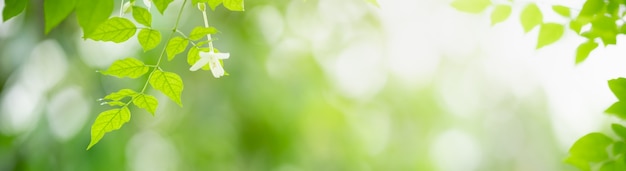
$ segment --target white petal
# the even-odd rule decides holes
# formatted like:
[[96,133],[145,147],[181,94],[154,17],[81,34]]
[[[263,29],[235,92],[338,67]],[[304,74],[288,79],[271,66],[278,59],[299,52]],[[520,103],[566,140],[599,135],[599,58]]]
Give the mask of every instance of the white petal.
[[224,69],[222,67],[220,63],[219,65],[219,60],[217,64],[213,64],[209,66],[211,66],[211,71],[213,75],[215,78],[219,78],[223,76],[225,73]]
[[214,56],[218,59],[228,59],[230,55],[229,53],[215,53]]
[[152,4],[152,0],[143,0],[143,2],[146,6],[148,9],[149,11],[150,9]]
[[210,58],[209,57],[205,57],[201,56],[199,60],[190,68],[190,71],[195,71],[201,68],[207,64],[210,60]]

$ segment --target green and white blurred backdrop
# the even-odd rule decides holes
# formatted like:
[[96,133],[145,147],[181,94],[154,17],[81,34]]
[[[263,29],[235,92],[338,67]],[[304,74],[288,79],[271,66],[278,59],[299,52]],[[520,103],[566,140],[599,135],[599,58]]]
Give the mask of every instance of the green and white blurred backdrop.
[[[116,59],[135,57],[154,64],[160,50],[144,52],[135,39],[121,44],[85,40],[73,16],[49,34],[43,35],[42,0],[33,0],[25,13],[0,25],[0,170],[136,170],[141,171],[182,170],[270,171],[331,170],[518,171],[575,170],[562,162],[574,141],[586,133],[607,130],[606,124],[617,120],[602,113],[615,100],[606,84],[607,80],[626,75],[626,60],[623,45],[598,48],[585,63],[574,65],[575,47],[584,40],[568,31],[559,43],[534,51],[537,29],[525,35],[518,21],[512,20],[491,27],[488,15],[471,15],[455,11],[448,0],[379,0],[380,8],[361,0],[246,0],[246,12],[229,12],[222,8],[209,13],[209,23],[222,31],[216,35],[216,47],[232,55],[223,65],[230,76],[216,79],[208,71],[190,72],[183,56],[163,65],[164,69],[180,74],[185,84],[181,108],[159,92],[150,90],[161,102],[154,117],[134,107],[131,121],[119,130],[107,134],[101,142],[87,152],[90,127],[98,113],[109,108],[96,100],[122,88],[141,88],[146,78],[133,80],[101,75],[96,71],[105,69]],[[153,9],[153,27],[165,31],[171,29],[182,0],[175,0],[163,16]],[[182,30],[189,30],[203,23],[200,13],[189,5],[183,14]],[[582,1],[552,0],[539,2],[540,8],[549,9],[551,4],[560,4],[572,7],[581,6]],[[511,18],[519,18],[520,6],[515,6]],[[545,14],[546,20],[561,21],[558,17]]]

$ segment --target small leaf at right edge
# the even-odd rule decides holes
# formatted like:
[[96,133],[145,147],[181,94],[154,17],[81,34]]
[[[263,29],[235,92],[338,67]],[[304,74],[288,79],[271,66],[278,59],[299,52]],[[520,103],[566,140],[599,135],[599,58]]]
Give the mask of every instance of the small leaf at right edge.
[[171,2],[173,2],[173,0],[152,0],[155,5],[160,13],[163,14],[166,9]]
[[111,41],[116,43],[120,43],[126,41],[132,37],[136,32],[136,26],[129,20],[125,18],[118,17],[114,17],[107,20],[101,24],[96,29],[88,38],[98,41]]
[[143,30],[142,28],[137,36],[137,38],[140,44],[144,50],[144,52],[152,49],[156,47],[161,41],[161,35],[159,31],[152,29],[144,28]]
[[501,22],[505,21],[510,15],[512,10],[511,6],[507,5],[499,5],[495,7],[491,15],[491,25],[494,25]]
[[520,15],[521,25],[522,23],[523,28],[526,33],[530,31],[535,27],[539,25],[543,22],[543,16],[540,10],[537,6],[536,4],[528,4],[524,9]]
[[3,21],[6,21],[18,15],[23,12],[27,5],[29,1],[27,0],[4,0],[5,5],[3,11],[2,10]]
[[158,101],[154,96],[145,94],[138,94],[133,100],[133,104],[140,108],[144,109],[150,113],[154,116],[155,114],[155,112],[158,106]]
[[554,11],[558,14],[564,17],[568,17],[567,18],[571,17],[571,15],[570,8],[569,8],[565,6],[559,5],[556,5],[552,6],[553,11]]
[[132,13],[134,20],[141,24],[148,27],[151,27],[152,17],[150,13],[147,9],[141,7],[135,6],[133,6],[132,9]]
[[103,98],[107,100],[117,101],[121,100],[126,97],[132,97],[136,95],[138,93],[131,89],[122,89],[116,92],[111,93]]
[[541,25],[538,37],[538,41],[536,49],[539,49],[543,47],[551,44],[559,40],[562,36],[564,32],[564,26],[554,23],[547,23]]
[[598,47],[598,44],[592,41],[587,41],[589,42],[582,43],[582,44],[578,46],[576,56],[576,64],[578,64],[582,62],[587,59],[587,58],[592,51]]
[[182,106],[181,99],[181,95],[184,86],[181,78],[177,74],[170,72],[164,72],[159,70],[155,70],[149,81],[149,82],[153,88],[160,91],[167,96],[173,101],[177,103],[180,106]]
[[572,146],[569,151],[571,157],[580,159],[589,162],[599,162],[608,159],[607,147],[614,141],[609,137],[601,133],[591,133],[584,136],[575,142]]
[[624,140],[626,140],[626,127],[623,126],[619,124],[613,123],[611,126],[612,130],[620,137]]
[[626,101],[626,78],[619,78],[615,79],[612,79],[608,81],[608,84],[610,89],[613,93],[619,100],[620,101]]
[[451,6],[460,11],[470,13],[480,13],[486,9],[490,4],[491,6],[491,1],[489,0],[454,0],[451,4]]
[[626,102],[625,102],[620,101],[616,102],[612,105],[606,110],[605,109],[605,113],[611,114],[621,119],[626,120]]
[[113,109],[105,111],[99,114],[92,126],[91,131],[91,141],[86,150],[88,150],[101,140],[106,133],[119,129],[127,122],[130,121],[131,113],[127,107],[123,107],[118,109]]
[[190,34],[189,37],[192,40],[196,40],[200,39],[208,34],[214,34],[218,32],[216,28],[212,27],[202,27],[198,26],[200,27],[195,27]]
[[148,66],[147,66],[142,62],[134,58],[125,58],[127,59],[123,59],[115,61],[107,70],[102,72],[102,74],[115,76],[120,78],[127,77],[132,78],[136,78],[141,76],[148,72],[149,68]]
[[187,47],[189,43],[189,41],[188,40],[181,37],[175,37],[171,39],[170,40],[166,46],[166,52],[168,56],[168,60],[170,61],[178,54],[183,52]]

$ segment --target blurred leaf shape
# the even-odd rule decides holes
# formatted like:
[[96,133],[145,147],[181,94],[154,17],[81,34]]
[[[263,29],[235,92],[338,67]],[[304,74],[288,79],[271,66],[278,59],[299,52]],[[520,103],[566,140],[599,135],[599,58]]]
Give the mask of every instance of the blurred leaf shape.
[[543,22],[543,15],[540,10],[537,6],[536,4],[528,4],[524,9],[520,15],[520,20],[524,30],[526,33],[530,31],[535,27],[539,25]]
[[551,44],[557,41],[563,36],[564,30],[564,26],[561,25],[556,23],[547,23],[541,25],[538,37],[538,41],[536,49],[539,49],[543,47]]
[[483,11],[492,4],[490,0],[456,0],[451,3],[451,6],[460,11],[470,13],[479,13]]
[[511,6],[507,5],[499,5],[497,6],[496,6],[491,14],[491,24],[492,26],[501,22],[505,21],[510,15],[512,10]]

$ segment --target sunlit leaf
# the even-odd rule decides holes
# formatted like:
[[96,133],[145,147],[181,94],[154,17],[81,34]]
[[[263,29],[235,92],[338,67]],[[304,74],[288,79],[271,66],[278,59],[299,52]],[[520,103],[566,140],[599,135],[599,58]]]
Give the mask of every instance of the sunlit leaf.
[[567,157],[564,162],[569,164],[581,170],[582,171],[590,171],[590,166],[589,162],[580,158],[575,157],[571,156]]
[[118,17],[114,17],[107,20],[98,27],[89,37],[90,38],[97,41],[111,41],[116,43],[120,43],[125,41],[132,37],[136,32],[136,27],[130,20],[123,18]]
[[[626,143],[623,141],[616,141],[613,145],[613,149],[612,151],[614,155],[617,154],[622,154],[626,153]],[[626,139],[626,137],[622,137],[622,135],[619,136],[623,139],[622,140]],[[622,127],[622,128],[626,129],[626,128]],[[624,130],[622,131],[626,131],[626,130]],[[625,133],[626,135],[626,132],[624,132]]]
[[148,72],[149,68],[149,67],[144,64],[143,62],[138,60],[134,58],[125,58],[127,59],[123,59],[115,61],[106,71],[102,72],[102,73],[106,75],[110,75],[122,78],[124,77],[135,78],[139,77],[143,75]]
[[105,104],[106,104],[113,107],[117,106],[122,107],[120,106],[125,106],[126,104],[126,103],[119,101],[108,101],[110,102],[105,102]]
[[569,26],[569,28],[576,32],[576,33],[580,33],[582,28],[586,23],[582,23],[581,21],[577,20],[572,20],[574,21],[570,21]]
[[5,5],[2,13],[3,19],[3,21],[6,21],[18,15],[23,12],[27,5],[29,1],[27,0],[4,0],[4,5]]
[[580,63],[587,59],[587,58],[592,51],[598,47],[598,44],[592,41],[585,42],[578,46],[576,56],[576,64]]
[[463,12],[474,13],[479,13],[483,11],[490,5],[491,5],[491,1],[489,0],[454,0],[451,4],[451,6],[458,10]]
[[494,25],[501,22],[505,21],[510,15],[512,10],[511,6],[507,5],[499,5],[495,7],[491,15],[491,25]]
[[173,37],[168,43],[166,48],[166,52],[168,56],[168,60],[170,60],[170,61],[178,54],[183,52],[187,47],[189,43],[189,41],[188,40],[181,37]]
[[621,119],[626,120],[626,102],[621,101],[617,101],[619,102],[616,102],[608,108],[605,112],[606,113],[614,115]]
[[107,100],[117,101],[121,100],[126,97],[131,97],[131,98],[138,94],[138,93],[131,89],[122,89],[116,92],[111,93],[103,98]]
[[140,108],[144,109],[153,115],[154,115],[158,105],[158,101],[154,96],[145,94],[138,94],[133,100],[133,104]]
[[76,0],[46,0],[42,3],[44,3],[45,33],[47,34],[54,28],[62,22],[74,9],[76,4]]
[[157,8],[160,13],[163,14],[166,9],[171,2],[173,2],[173,0],[153,0],[153,2]]
[[619,124],[614,123],[614,124],[611,125],[612,130],[620,137],[625,140],[626,140],[626,127],[623,126]]
[[567,18],[571,17],[571,12],[570,8],[565,6],[559,5],[555,5],[553,6],[552,7],[553,11],[554,11],[558,14],[564,17],[568,17]]
[[608,84],[610,89],[613,93],[619,100],[620,101],[626,101],[626,78],[619,78],[615,79],[612,79],[608,81]]
[[101,140],[106,133],[119,129],[127,122],[130,120],[131,114],[127,107],[123,107],[118,109],[113,109],[105,111],[99,114],[91,128],[91,141],[87,148],[88,150]]
[[161,35],[159,31],[153,29],[149,29],[145,28],[139,31],[137,38],[140,44],[144,50],[144,52],[150,50],[154,48],[160,43],[161,39]]
[[586,0],[584,4],[582,9],[577,18],[581,20],[590,20],[594,17],[593,16],[601,12],[605,5],[605,1],[603,0]]
[[228,9],[232,11],[244,11],[244,0],[223,0],[223,5]]
[[215,10],[217,6],[221,4],[223,1],[224,0],[205,0],[209,2],[208,3],[209,7],[213,10]]
[[562,36],[564,32],[564,26],[554,23],[547,23],[541,25],[538,37],[538,41],[536,49],[539,49],[543,47],[551,44],[559,40]]
[[150,13],[147,9],[141,7],[135,6],[133,6],[132,9],[132,13],[134,20],[141,24],[148,27],[151,27],[152,17]]
[[573,146],[569,149],[570,156],[584,160],[588,162],[597,162],[602,161],[608,159],[607,147],[614,142],[613,140],[607,136],[601,133],[591,133],[584,136],[575,142]]
[[76,8],[76,14],[78,22],[82,29],[84,33],[83,37],[87,38],[97,29],[99,25],[107,20],[111,14],[113,10],[114,6],[114,1],[106,0],[78,0]]
[[605,16],[599,16],[601,17],[597,17],[591,22],[592,24],[592,32],[596,32],[599,35],[603,42],[605,46],[611,44],[616,44],[616,39],[618,32],[618,28],[615,19]]
[[195,27],[190,34],[189,37],[192,40],[198,40],[200,39],[208,34],[214,34],[218,32],[216,28],[212,27]]
[[543,16],[540,10],[537,6],[536,4],[530,4],[526,6],[522,12],[520,17],[521,23],[525,32],[529,32],[530,31],[535,27],[539,25],[543,22]]
[[181,94],[184,86],[181,78],[176,73],[168,72],[164,72],[159,70],[155,70],[153,74],[149,81],[149,82],[153,88],[160,91],[167,96],[173,101],[177,103],[180,106],[182,106],[181,99]]

